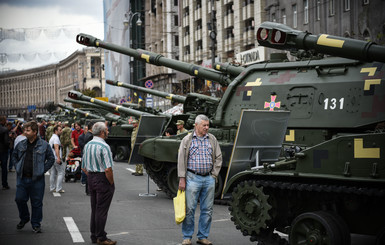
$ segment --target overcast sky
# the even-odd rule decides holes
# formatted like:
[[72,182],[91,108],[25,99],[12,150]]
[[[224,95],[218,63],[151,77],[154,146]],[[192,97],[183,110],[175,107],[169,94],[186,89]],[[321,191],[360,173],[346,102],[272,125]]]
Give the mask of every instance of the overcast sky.
[[[68,56],[75,51],[84,47],[76,43],[75,37],[78,31],[93,35],[101,39],[104,39],[103,12],[103,0],[0,0],[0,27],[3,31],[3,38],[5,33],[11,29],[23,32],[28,32],[30,37],[23,40],[16,40],[12,38],[0,39],[0,71],[8,69],[27,69],[56,62]],[[15,60],[21,57],[16,63],[8,59],[4,59],[4,55]],[[31,33],[36,34],[31,36]]]

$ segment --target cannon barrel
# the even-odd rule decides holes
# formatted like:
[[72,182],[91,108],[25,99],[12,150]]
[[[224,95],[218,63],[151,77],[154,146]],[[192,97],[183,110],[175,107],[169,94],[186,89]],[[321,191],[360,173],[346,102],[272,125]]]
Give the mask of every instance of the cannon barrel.
[[223,63],[217,62],[214,64],[214,68],[219,71],[224,72],[232,76],[237,76],[245,70],[245,67],[237,66],[233,65],[229,63]]
[[208,80],[214,81],[219,83],[224,86],[227,86],[231,81],[226,75],[219,72],[215,70],[196,65],[183,62],[167,58],[162,55],[150,52],[145,50],[139,49],[133,49],[105,42],[90,35],[81,33],[76,36],[76,41],[80,44],[87,46],[100,47],[109,50],[124,54],[154,65],[160,66],[164,66],[187,74]]
[[83,110],[79,109],[64,105],[65,104],[58,103],[58,106],[63,107],[61,108],[67,109],[74,112],[75,113],[81,114],[82,115],[87,118],[100,119],[104,119],[103,117],[87,112]]
[[71,99],[87,101],[100,105],[108,110],[112,108],[113,109],[117,112],[123,113],[129,115],[136,116],[134,117],[139,117],[142,115],[152,115],[152,114],[135,110],[118,105],[93,98],[85,95],[80,92],[72,90],[68,93],[68,97],[73,98]]
[[106,109],[101,106],[90,102],[77,100],[69,98],[64,98],[64,101],[67,102],[75,104],[83,105],[84,106],[96,108],[104,110]]
[[310,34],[312,33],[295,30],[285,25],[273,22],[264,22],[259,26],[257,33],[257,40],[260,45],[276,49],[291,50],[296,50],[300,49],[309,50],[313,50],[319,53],[327,54],[340,57],[370,62],[374,61],[385,62],[385,47],[376,44],[372,42],[369,42],[347,38],[333,36],[324,34],[316,35]]
[[175,102],[184,103],[187,97],[179,95],[171,94],[164,92],[147,88],[142,87],[130,84],[117,81],[110,80],[106,80],[106,83],[111,85],[123,87],[134,90],[150,94],[160,97],[168,99]]

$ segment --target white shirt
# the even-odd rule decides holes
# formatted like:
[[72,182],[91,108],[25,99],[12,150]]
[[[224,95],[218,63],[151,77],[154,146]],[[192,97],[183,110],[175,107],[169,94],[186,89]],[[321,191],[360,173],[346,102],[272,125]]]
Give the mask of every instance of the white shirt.
[[56,161],[57,157],[54,149],[54,144],[60,145],[59,146],[59,155],[61,159],[62,157],[62,149],[60,140],[58,136],[59,135],[53,134],[49,141],[49,145],[51,146]]

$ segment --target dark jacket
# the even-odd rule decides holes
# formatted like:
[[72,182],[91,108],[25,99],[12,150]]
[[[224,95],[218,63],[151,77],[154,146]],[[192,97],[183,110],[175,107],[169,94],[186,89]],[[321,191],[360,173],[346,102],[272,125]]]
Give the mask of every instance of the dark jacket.
[[4,125],[3,127],[0,123],[0,153],[4,153],[7,152],[10,144],[10,142],[8,130]]
[[[51,168],[55,161],[55,158],[52,150],[49,144],[45,141],[38,137],[36,144],[33,151],[33,174],[32,179],[35,180],[40,177],[44,176],[45,172],[46,172]],[[27,145],[27,138],[18,143],[15,148],[12,154],[12,158],[11,159],[16,169],[17,175],[22,178],[23,172],[24,160],[26,155]]]

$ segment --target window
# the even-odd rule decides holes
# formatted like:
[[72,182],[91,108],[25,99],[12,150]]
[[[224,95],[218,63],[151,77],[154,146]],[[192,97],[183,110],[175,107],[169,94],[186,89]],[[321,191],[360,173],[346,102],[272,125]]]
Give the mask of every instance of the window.
[[180,36],[176,35],[175,34],[174,39],[175,46],[179,46],[179,37]]
[[233,2],[232,2],[226,5],[226,15],[225,13],[226,16],[230,14],[234,13],[233,6]]
[[304,24],[308,24],[309,22],[309,13],[308,4],[308,0],[304,0],[303,2],[304,10]]
[[178,19],[179,21],[178,15],[174,15],[174,25],[177,26],[178,26]]
[[297,28],[297,7],[295,3],[293,6],[292,4],[293,19],[293,28]]
[[233,28],[227,28],[226,31],[226,39],[231,38],[235,37],[234,36],[233,32]]
[[286,16],[285,9],[282,9],[281,12],[282,19],[282,23],[286,25]]
[[317,0],[316,7],[316,20],[320,20],[320,0]]
[[344,0],[344,9],[345,11],[349,11],[350,9],[350,0]]
[[334,14],[334,0],[329,0],[329,16],[333,16]]
[[250,30],[254,30],[254,19],[252,18],[245,20],[245,32],[246,32]]
[[197,0],[196,3],[196,10],[200,9],[202,4],[201,5],[201,0]]
[[196,21],[196,30],[201,30],[202,28],[202,19],[198,19],[200,20]]
[[276,17],[275,13],[272,13],[271,17],[271,21],[274,22],[276,22]]
[[178,0],[174,0],[174,6],[178,6]]

